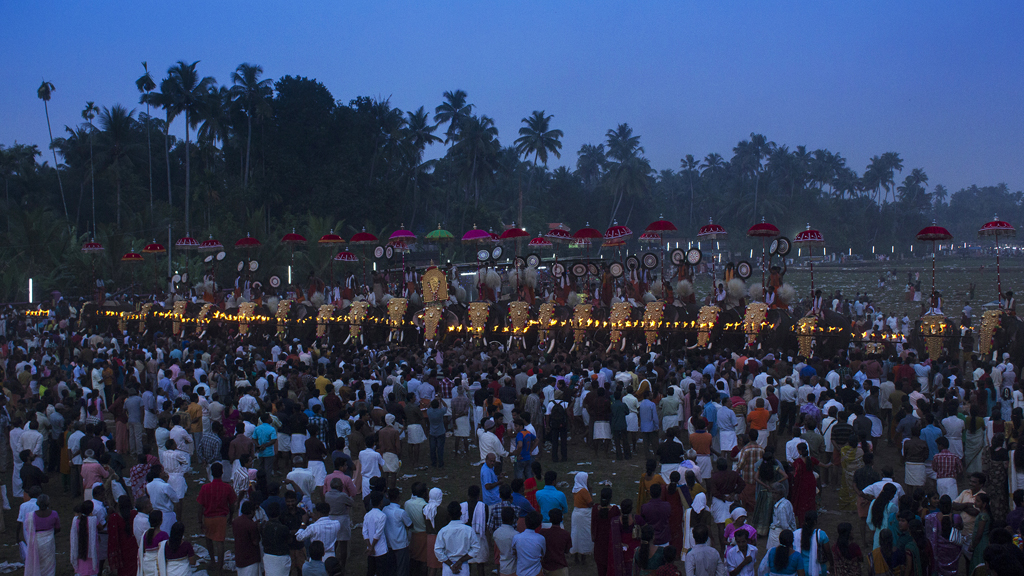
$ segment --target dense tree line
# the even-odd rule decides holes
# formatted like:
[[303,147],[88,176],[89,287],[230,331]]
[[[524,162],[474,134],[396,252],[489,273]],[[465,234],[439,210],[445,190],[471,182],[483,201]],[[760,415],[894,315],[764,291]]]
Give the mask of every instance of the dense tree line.
[[[683,155],[678,167],[654,170],[638,135],[624,122],[572,153],[563,150],[556,118],[540,109],[527,114],[515,134],[501,135],[494,121],[461,90],[445,91],[438,104],[403,112],[386,99],[362,97],[341,103],[317,80],[287,75],[275,81],[264,78],[261,66],[242,63],[225,84],[201,74],[199,63],[177,62],[159,79],[146,66],[136,85],[141,99],[134,105],[85,103],[81,118],[69,123],[50,117],[47,104],[58,88],[46,81],[37,90],[51,134],[50,150],[18,143],[0,147],[5,213],[0,240],[0,300],[22,300],[27,277],[37,277],[37,286],[81,292],[93,273],[113,280],[155,276],[156,262],[135,271],[119,264],[120,254],[157,238],[166,245],[168,224],[175,239],[187,233],[203,241],[209,234],[227,243],[249,233],[266,243],[260,258],[285,261],[290,253],[275,240],[293,227],[312,240],[332,229],[346,237],[364,227],[382,237],[402,224],[422,235],[440,224],[458,236],[473,225],[498,230],[516,221],[533,233],[556,221],[577,229],[587,223],[602,229],[616,220],[638,231],[661,214],[676,223],[684,240],[712,217],[732,232],[728,247],[740,251],[754,245],[742,236],[747,227],[764,217],[790,236],[809,223],[825,232],[830,249],[869,254],[873,245],[908,250],[915,231],[936,218],[960,240],[974,240],[978,226],[996,215],[1021,224],[1022,195],[1003,184],[950,191],[930,182],[923,168],[906,167],[896,151],[872,156],[860,173],[838,152],[775,143],[755,133],[725,154]],[[298,257],[303,266],[323,269],[330,255],[310,247]],[[108,246],[104,255],[90,259],[77,248],[91,234]],[[426,159],[429,146],[444,146],[441,158]],[[447,257],[462,259],[459,247],[447,247]],[[558,158],[575,167],[548,166]],[[184,140],[170,133],[184,130]]]

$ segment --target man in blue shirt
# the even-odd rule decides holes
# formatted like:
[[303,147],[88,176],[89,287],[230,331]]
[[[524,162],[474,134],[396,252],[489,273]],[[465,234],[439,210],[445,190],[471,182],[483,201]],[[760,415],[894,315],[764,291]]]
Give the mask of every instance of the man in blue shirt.
[[535,511],[535,509],[528,499],[524,496],[525,484],[524,479],[513,479],[510,486],[512,491],[512,503],[517,511],[517,517],[524,518],[531,512]]
[[496,456],[493,452],[486,455],[485,463],[481,466],[480,477],[482,492],[482,499],[485,505],[489,507],[498,504],[501,499],[499,492],[500,480],[495,470],[496,462]]
[[400,492],[397,486],[389,489],[388,494],[389,504],[382,509],[385,515],[385,535],[388,547],[395,558],[396,574],[409,574],[410,564],[410,552],[409,547],[410,543],[409,530],[412,525],[412,520],[409,514],[397,502]]
[[565,494],[556,489],[557,475],[557,471],[549,470],[545,473],[544,480],[545,485],[543,489],[537,491],[535,496],[539,505],[543,523],[549,523],[549,511],[556,508],[562,510],[563,514],[568,514],[569,510]]
[[640,430],[644,443],[645,459],[651,458],[657,448],[658,440],[659,421],[657,407],[654,402],[650,399],[650,391],[644,391],[642,395],[642,399],[638,407],[638,411]]
[[257,456],[260,457],[261,467],[269,478],[272,474],[274,465],[275,448],[277,436],[277,432],[271,423],[271,415],[264,413],[261,419],[262,423],[256,427],[253,433],[253,439],[256,445]]
[[939,451],[936,441],[939,437],[943,436],[941,429],[934,425],[934,415],[930,412],[926,412],[924,416],[927,425],[920,431],[920,437],[927,442],[929,453],[927,461],[930,464],[935,456]]
[[513,537],[512,544],[512,554],[516,561],[516,576],[537,576],[543,573],[541,562],[547,550],[545,537],[535,531],[542,526],[541,513],[533,512],[526,517],[526,526],[527,530]]

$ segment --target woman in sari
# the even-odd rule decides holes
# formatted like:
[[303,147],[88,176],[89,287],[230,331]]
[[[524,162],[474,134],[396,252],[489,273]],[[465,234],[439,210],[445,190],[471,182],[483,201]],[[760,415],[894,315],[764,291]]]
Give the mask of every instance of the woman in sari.
[[965,539],[961,532],[963,527],[961,515],[952,512],[952,499],[947,495],[943,495],[939,500],[939,510],[927,516],[924,523],[926,536],[928,537],[934,556],[936,569],[939,576],[954,576],[957,572],[962,547],[965,543]]
[[869,507],[865,525],[874,532],[872,551],[880,546],[880,536],[883,531],[891,530],[896,521],[896,517],[898,510],[898,504],[894,497],[897,493],[896,485],[888,483],[883,488],[878,497],[874,499]]
[[139,542],[139,561],[138,576],[158,576],[158,553],[160,544],[168,538],[168,534],[160,530],[161,525],[163,521],[163,514],[161,510],[157,509],[152,509],[149,514],[149,523],[150,527],[144,534],[141,542]]
[[620,516],[613,518],[610,537],[611,541],[609,572],[609,576],[632,576],[633,557],[641,541],[633,535],[636,530],[639,536],[638,527],[643,524],[642,518],[633,514],[633,501],[625,498],[620,504]]
[[107,556],[110,566],[116,574],[123,576],[136,574],[138,566],[138,544],[133,532],[134,519],[137,513],[132,507],[130,498],[125,494],[117,499],[117,508],[108,518],[107,525],[108,541]]
[[982,471],[982,461],[981,454],[985,444],[986,428],[981,409],[977,404],[971,404],[970,409],[970,415],[965,423],[964,444],[964,472],[967,477],[973,473]]
[[[753,525],[757,530],[758,534],[768,534],[772,519],[772,513],[774,506],[773,495],[776,491],[776,485],[783,487],[788,478],[780,463],[775,458],[775,450],[770,446],[765,452],[756,477],[757,486],[754,512],[751,520]],[[784,498],[786,490],[777,490],[782,493]]]
[[828,573],[829,566],[832,564],[831,549],[828,536],[824,531],[816,528],[817,520],[817,511],[810,511],[805,514],[803,526],[794,533],[795,550],[803,555],[803,563],[808,576],[817,576]]
[[175,522],[172,526],[170,536],[160,544],[157,559],[160,576],[190,576],[198,558],[191,543],[184,539],[185,525],[181,522]]
[[99,573],[99,558],[97,549],[98,541],[98,518],[92,515],[94,503],[90,500],[86,500],[75,508],[75,516],[72,522],[70,534],[70,558],[73,569],[77,576],[94,576]]
[[646,465],[646,470],[641,476],[639,484],[637,506],[641,507],[651,499],[650,492],[650,487],[655,484],[660,484],[664,489],[665,483],[661,475],[656,472],[658,465],[656,459],[648,459]]
[[869,576],[891,576],[894,572],[890,566],[890,561],[893,556],[893,532],[887,529],[884,529],[879,532],[879,546],[873,550],[870,557]]
[[25,576],[54,576],[56,571],[55,535],[61,531],[58,513],[51,509],[49,496],[41,493],[36,500],[37,510],[29,514],[25,522],[24,530],[27,535],[27,544],[25,562]]
[[592,518],[590,526],[591,536],[595,551],[595,560],[598,576],[608,576],[609,566],[613,565],[613,548],[617,545],[621,555],[621,545],[613,544],[612,535],[612,528],[619,529],[614,524],[616,519],[619,515],[619,508],[611,504],[613,493],[611,487],[603,487],[600,494],[600,502],[593,505]]
[[794,535],[792,531],[785,530],[779,534],[779,545],[772,548],[764,555],[758,568],[758,575],[763,576],[805,576],[805,568],[802,555],[794,550]]
[[671,511],[669,521],[671,533],[670,544],[677,550],[683,550],[683,516],[689,503],[679,485],[680,476],[678,471],[674,471],[669,475],[670,483],[663,494],[663,498],[669,502]]
[[857,496],[859,492],[856,488],[854,473],[863,466],[863,456],[865,452],[863,446],[859,444],[855,435],[851,434],[847,445],[842,447],[840,456],[843,473],[843,480],[839,496],[839,507],[843,510],[855,510]]
[[427,537],[427,544],[423,558],[416,559],[427,564],[428,575],[434,575],[439,574],[442,567],[441,562],[437,560],[434,550],[437,535],[441,528],[446,527],[450,520],[446,508],[442,507],[443,493],[440,488],[432,488],[429,493],[428,502],[423,510],[425,520]]
[[858,544],[851,540],[852,527],[851,523],[843,522],[837,526],[837,542],[833,545],[832,554],[834,562],[834,576],[861,576],[861,567],[864,561],[863,554]]
[[976,519],[974,529],[972,541],[970,548],[971,554],[968,560],[968,570],[967,574],[973,574],[975,568],[984,562],[983,555],[989,543],[989,534],[992,523],[992,518],[989,511],[990,496],[986,493],[978,493],[974,506],[978,509],[979,513]]
[[543,487],[543,472],[541,463],[535,458],[531,463],[531,473],[533,474],[524,481],[524,490],[525,496],[535,510],[540,510],[539,505],[536,499],[536,492]]
[[571,534],[572,544],[570,552],[575,555],[576,564],[581,564],[585,556],[593,554],[595,544],[591,536],[592,526],[593,501],[589,487],[589,475],[584,472],[579,472],[574,476],[573,499],[573,507],[571,523]]
[[808,445],[801,442],[798,446],[799,457],[793,461],[793,477],[791,485],[790,496],[797,521],[801,521],[806,512],[817,510],[816,496],[817,492],[817,480],[814,471],[819,462],[816,458],[811,458],[808,453]]
[[224,430],[225,438],[233,438],[236,434],[235,432],[240,420],[241,416],[234,401],[230,401],[227,405],[227,408],[223,411],[221,420]]
[[699,526],[706,528],[710,536],[709,544],[713,547],[719,550],[723,550],[724,548],[719,540],[719,536],[717,526],[709,506],[707,504],[705,494],[700,494],[695,497],[691,507],[688,511],[684,513],[684,548],[687,552],[694,547],[695,543],[693,534],[695,529]]
[[987,477],[987,484],[996,488],[989,494],[990,498],[989,509],[993,519],[1004,519],[1009,512],[1009,491],[1002,488],[1008,486],[1009,453],[1004,445],[1005,440],[1003,434],[999,433],[992,437],[990,446],[982,451],[982,468]]

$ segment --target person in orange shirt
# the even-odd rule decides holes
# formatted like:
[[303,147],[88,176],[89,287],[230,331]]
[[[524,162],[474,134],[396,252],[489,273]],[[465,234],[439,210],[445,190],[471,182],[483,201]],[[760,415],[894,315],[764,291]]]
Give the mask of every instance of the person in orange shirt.
[[696,462],[700,468],[700,481],[710,477],[712,472],[712,464],[711,453],[718,454],[712,447],[713,437],[707,430],[707,422],[702,418],[698,416],[690,418],[696,432],[689,435],[689,440],[691,447],[697,452]]
[[[765,407],[765,403],[763,398],[756,399],[756,407],[748,414],[746,419],[750,429],[758,431],[759,444],[763,447],[767,444],[767,424],[771,414]],[[761,438],[765,438],[762,444]]]

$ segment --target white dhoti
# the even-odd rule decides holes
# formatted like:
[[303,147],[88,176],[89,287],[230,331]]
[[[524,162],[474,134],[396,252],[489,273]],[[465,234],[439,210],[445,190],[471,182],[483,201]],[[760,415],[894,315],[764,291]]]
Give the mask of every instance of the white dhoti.
[[667,430],[672,427],[677,426],[679,422],[679,418],[678,415],[671,415],[662,417],[662,430]]
[[639,432],[639,423],[638,414],[632,413],[626,415],[626,428],[628,432]]
[[139,561],[138,576],[158,576],[158,569],[157,565],[158,549],[155,548],[151,550],[145,550],[141,555]]
[[324,484],[326,476],[327,475],[324,462],[312,460],[307,463],[307,469],[313,474],[316,486],[321,486]]
[[243,567],[237,567],[237,576],[260,576],[260,571],[261,563],[257,562],[249,566]]
[[724,453],[732,450],[737,444],[737,436],[735,431],[719,430],[719,434],[718,438],[720,447],[719,451]]
[[292,434],[291,437],[290,446],[292,454],[306,454],[305,442],[308,437],[306,434]]
[[162,511],[162,521],[161,525],[160,530],[169,534],[171,529],[173,525],[176,521],[176,513],[172,511]]
[[767,550],[770,550],[779,545],[779,537],[783,530],[783,528],[775,526],[771,527],[768,535],[768,539],[766,547]]
[[880,438],[883,433],[883,427],[882,422],[880,418],[874,415],[868,414],[867,417],[871,421],[872,425],[870,434],[872,438]]
[[471,428],[469,418],[468,416],[462,416],[455,419],[455,429],[454,433],[455,437],[469,437]]
[[384,464],[383,471],[387,473],[397,473],[401,466],[401,461],[397,455],[391,452],[383,453]]
[[776,431],[778,422],[778,414],[772,414],[768,421],[767,428],[768,432],[772,432]]
[[610,425],[610,421],[598,421],[594,423],[593,440],[610,440],[612,437]]
[[175,493],[179,500],[185,497],[187,489],[187,484],[183,473],[176,473],[168,473],[168,484],[174,489]]
[[927,467],[925,463],[919,463],[907,462],[905,465],[905,484],[912,486],[923,486],[927,477],[926,469]]
[[[669,482],[671,473],[679,470],[679,464],[673,463],[666,464],[662,463],[661,466],[660,474],[665,482]],[[680,485],[684,481],[682,472],[680,472]]]
[[290,572],[292,563],[290,555],[279,555],[263,554],[263,561],[264,571],[267,576],[288,576]]
[[757,443],[760,447],[765,448],[767,447],[769,432],[766,430],[759,430],[758,433]]
[[19,455],[14,454],[13,476],[12,481],[12,496],[16,498],[23,498],[24,491],[23,490],[23,483],[20,474],[23,464],[19,459]]
[[279,434],[277,437],[277,452],[291,452],[291,436],[287,434]]
[[485,412],[483,406],[474,406],[473,417],[473,428],[479,426],[482,419],[483,419]]
[[716,497],[711,500],[711,511],[714,518],[715,522],[720,524],[726,522],[730,517],[730,511],[729,509],[730,503]]
[[422,425],[418,424],[410,424],[407,428],[407,442],[410,444],[420,444],[426,441],[426,437]]
[[957,486],[956,479],[952,478],[939,478],[936,482],[937,491],[940,497],[947,494],[951,499],[955,499],[959,493]]
[[583,408],[582,413],[582,417],[584,424],[589,426],[590,422],[590,415],[588,410]]
[[712,460],[710,455],[703,455],[697,454],[696,461],[700,469],[700,480],[710,478],[713,470],[712,465]]
[[592,508],[574,508],[572,513],[571,530],[571,536],[572,544],[570,553],[579,554],[593,554],[595,546],[591,536]]

